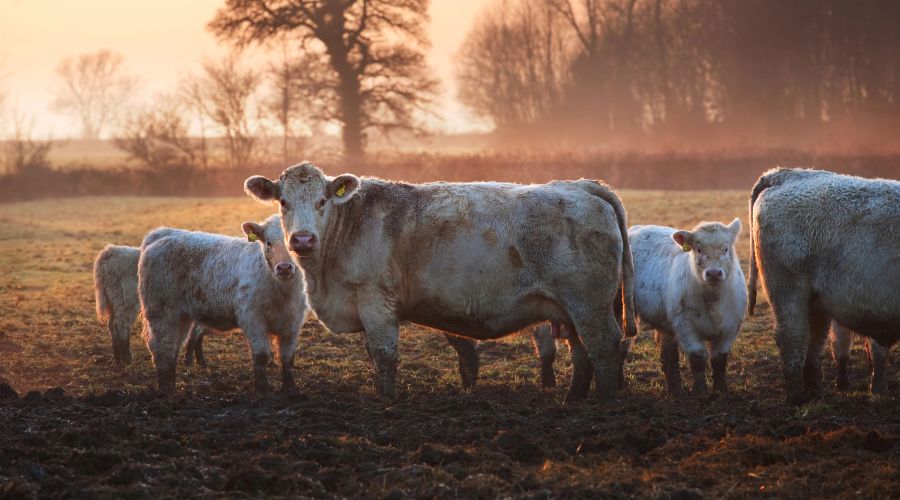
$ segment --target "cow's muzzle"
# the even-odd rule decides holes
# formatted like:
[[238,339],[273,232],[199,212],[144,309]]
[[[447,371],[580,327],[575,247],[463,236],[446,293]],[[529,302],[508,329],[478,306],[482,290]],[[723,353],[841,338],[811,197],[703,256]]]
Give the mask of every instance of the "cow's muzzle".
[[720,269],[707,269],[704,273],[704,280],[708,282],[719,282],[724,281],[725,277],[725,272]]
[[291,279],[295,273],[295,267],[292,263],[288,262],[282,262],[275,265],[274,268],[275,276],[280,279],[285,280]]
[[317,237],[308,231],[299,231],[291,235],[289,242],[291,249],[296,253],[300,255],[306,255],[312,252],[316,248]]

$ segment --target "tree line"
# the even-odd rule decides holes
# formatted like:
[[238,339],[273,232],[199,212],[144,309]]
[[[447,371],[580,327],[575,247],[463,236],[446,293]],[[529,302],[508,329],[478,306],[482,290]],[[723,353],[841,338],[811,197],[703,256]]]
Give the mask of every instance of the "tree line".
[[[900,2],[880,0],[490,0],[469,30],[455,60],[458,98],[478,116],[493,123],[498,137],[539,145],[548,140],[588,145],[672,138],[691,144],[719,137],[736,137],[764,142],[777,138],[822,138],[822,133],[886,134],[900,124]],[[64,59],[56,69],[56,97],[51,108],[80,122],[83,138],[109,136],[135,160],[151,168],[245,166],[278,149],[284,162],[303,154],[306,137],[326,124],[338,127],[345,157],[360,158],[370,138],[398,131],[422,131],[434,110],[439,85],[426,64],[428,0],[226,0],[206,28],[235,51],[221,60],[204,60],[198,72],[183,78],[178,87],[142,106],[129,105],[140,89],[140,80],[127,72],[122,56],[106,50]],[[32,139],[30,120],[13,112],[6,155],[7,171],[45,163],[51,142]],[[267,54],[265,65],[249,66],[240,53],[251,46]]]
[[768,141],[781,136],[799,140],[800,133],[817,137],[828,131],[868,133],[900,126],[900,3],[886,0],[496,0],[469,32],[456,67],[461,99],[480,114],[492,120],[498,131],[512,137],[566,136],[597,141],[670,136],[695,141],[718,135],[740,136]]

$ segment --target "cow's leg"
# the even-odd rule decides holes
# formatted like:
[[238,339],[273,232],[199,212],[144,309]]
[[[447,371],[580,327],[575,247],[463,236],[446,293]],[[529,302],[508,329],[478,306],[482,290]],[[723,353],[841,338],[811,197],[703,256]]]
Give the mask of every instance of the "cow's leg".
[[557,348],[551,325],[547,323],[543,323],[533,328],[532,333],[532,341],[537,355],[540,361],[541,381],[543,388],[552,388],[556,386],[555,374],[553,365],[557,354]]
[[624,389],[626,385],[626,381],[624,373],[624,367],[629,358],[630,350],[634,342],[634,337],[623,337],[620,343],[617,360],[618,366],[618,375],[617,388],[620,390]]
[[684,391],[680,371],[680,364],[678,344],[674,336],[661,330],[655,330],[655,340],[659,347],[660,357],[663,373],[665,377],[669,395],[680,396],[684,395]]
[[587,352],[579,336],[570,329],[569,334],[566,340],[571,354],[573,369],[572,378],[565,402],[570,403],[582,400],[588,397],[594,372]]
[[459,371],[462,383],[463,389],[470,389],[474,387],[477,381],[479,368],[479,357],[474,342],[465,338],[450,334],[445,334],[446,339],[451,346],[457,352],[458,358]]
[[359,308],[360,318],[365,330],[368,351],[375,368],[375,390],[378,397],[384,400],[392,402],[397,400],[396,376],[399,359],[398,350],[399,326],[392,308],[383,302],[381,297],[362,302]]
[[813,396],[819,397],[823,394],[822,371],[821,365],[822,361],[822,355],[827,339],[830,322],[830,318],[823,313],[817,311],[811,313],[809,320],[810,329],[809,344],[805,361],[803,375],[805,384]]
[[266,370],[272,356],[271,340],[265,327],[265,322],[260,317],[252,316],[253,317],[244,318],[239,325],[249,341],[252,360],[253,388],[258,394],[266,394],[270,392],[271,388],[267,378]]
[[573,324],[577,333],[585,347],[589,358],[593,366],[595,378],[595,392],[600,400],[610,400],[614,397],[617,384],[618,352],[622,335],[611,306],[607,305],[584,314],[573,318]]
[[844,391],[849,389],[849,364],[852,341],[851,331],[847,328],[835,322],[831,322],[832,355],[836,368],[836,389]]
[[205,337],[208,332],[207,328],[201,325],[195,323],[192,330],[191,334],[194,339],[194,357],[198,366],[205,367],[207,366],[207,362],[203,348],[203,345]]
[[191,323],[189,319],[185,317],[180,318],[175,315],[166,315],[146,322],[150,332],[147,336],[147,342],[157,374],[159,390],[166,393],[173,393],[175,389],[175,381],[178,353]]
[[195,324],[191,326],[191,330],[184,347],[185,349],[184,355],[183,357],[185,366],[190,366],[194,363],[195,351],[198,338],[197,329],[199,327]]
[[711,358],[710,363],[712,368],[713,382],[713,391],[723,394],[728,393],[727,374],[727,365],[730,351],[739,332],[739,327],[734,332],[715,341],[711,342],[710,349]]
[[120,352],[117,328],[116,317],[114,312],[110,310],[107,320],[107,327],[110,338],[115,364],[120,367],[124,366]]
[[706,369],[709,362],[710,354],[706,345],[697,334],[688,320],[682,316],[677,316],[673,319],[674,335],[679,348],[687,357],[692,374],[693,383],[692,386],[692,394],[695,396],[704,396],[708,391],[708,386],[706,380]]
[[886,391],[885,370],[888,354],[888,348],[883,346],[873,339],[866,337],[866,350],[871,368],[871,380],[870,391],[874,394],[881,394]]
[[283,335],[278,338],[279,356],[279,361],[281,366],[282,386],[282,390],[286,391],[295,389],[296,385],[293,373],[293,368],[297,344],[297,340],[299,335],[299,327],[294,332],[288,335]]
[[809,292],[804,288],[792,280],[781,278],[775,273],[765,273],[765,284],[775,317],[776,325],[775,338],[780,352],[788,404],[800,404],[810,400],[810,395],[805,386],[803,374],[810,338]]

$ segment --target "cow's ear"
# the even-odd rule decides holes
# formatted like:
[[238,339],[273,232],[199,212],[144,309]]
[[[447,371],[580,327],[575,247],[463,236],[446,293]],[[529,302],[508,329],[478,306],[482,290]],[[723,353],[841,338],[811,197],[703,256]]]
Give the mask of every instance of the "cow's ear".
[[247,236],[248,241],[253,242],[263,239],[263,228],[259,224],[252,222],[245,222],[241,225],[243,233]]
[[356,176],[352,174],[342,174],[332,180],[329,185],[328,192],[329,198],[336,204],[342,204],[348,201],[355,195],[359,188],[360,184],[360,179]]
[[741,231],[742,226],[740,218],[736,218],[728,225],[728,229],[732,237],[732,243],[736,240]]
[[681,247],[684,252],[688,252],[692,249],[693,245],[694,235],[690,231],[680,230],[672,234],[672,239]]
[[245,192],[252,197],[261,201],[271,201],[277,199],[279,196],[279,187],[277,183],[263,176],[256,175],[245,180],[244,185]]

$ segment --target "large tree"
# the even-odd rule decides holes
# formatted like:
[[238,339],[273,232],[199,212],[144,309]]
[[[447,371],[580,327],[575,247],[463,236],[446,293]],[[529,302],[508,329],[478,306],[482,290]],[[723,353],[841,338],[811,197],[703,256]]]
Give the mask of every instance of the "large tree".
[[58,86],[52,108],[60,113],[69,115],[79,120],[82,127],[82,137],[86,139],[96,139],[115,120],[137,84],[137,79],[125,73],[122,66],[123,60],[122,55],[106,50],[102,50],[92,54],[83,54],[75,58],[70,57],[63,60],[56,69],[58,80]]
[[287,32],[297,39],[304,56],[311,59],[304,89],[317,104],[318,118],[341,122],[345,154],[351,158],[363,155],[367,130],[387,132],[399,129],[417,129],[416,112],[428,108],[438,84],[429,74],[425,58],[428,41],[424,31],[428,16],[428,0],[227,0],[225,7],[219,10],[208,26],[216,35],[242,46],[257,43],[266,43]]

